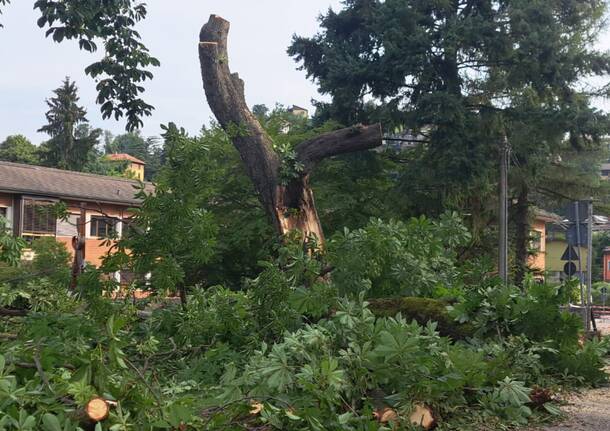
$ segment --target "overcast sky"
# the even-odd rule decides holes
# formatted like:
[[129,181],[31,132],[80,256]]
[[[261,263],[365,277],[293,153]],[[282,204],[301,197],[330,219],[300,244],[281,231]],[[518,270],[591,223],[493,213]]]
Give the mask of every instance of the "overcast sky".
[[[145,100],[156,108],[152,117],[147,117],[142,131],[145,136],[160,134],[159,125],[172,121],[195,134],[212,116],[203,92],[197,53],[198,32],[211,13],[219,15],[230,21],[229,52],[232,70],[240,73],[246,84],[247,104],[263,103],[272,106],[276,103],[309,107],[311,99],[318,97],[315,86],[305,78],[304,72],[296,70],[296,63],[285,53],[293,34],[312,35],[318,30],[317,16],[331,6],[339,7],[339,0],[148,0],[149,16],[140,27],[143,40],[150,50],[161,62],[161,67],[153,69],[154,79],[146,84]],[[99,58],[101,52],[91,54],[79,51],[75,42],[68,41],[58,44],[44,37],[44,32],[35,25],[38,15],[32,10],[33,0],[16,0],[6,7],[0,18],[5,27],[0,32],[0,142],[8,135],[22,133],[37,144],[46,139],[46,135],[35,132],[44,124],[45,100],[67,75],[76,81],[80,91],[81,104],[85,106],[92,126],[109,130],[116,134],[124,132],[124,121],[103,120],[95,101],[95,83],[82,72],[86,66]]]
[[[313,83],[306,79],[304,72],[296,70],[296,63],[285,53],[293,34],[312,35],[318,30],[317,16],[331,7],[339,9],[341,0],[149,0],[149,16],[139,28],[145,43],[161,63],[161,67],[153,69],[154,79],[146,84],[145,100],[156,108],[152,117],[145,118],[144,136],[159,135],[160,125],[172,121],[195,134],[212,116],[203,93],[198,60],[197,46],[199,29],[211,13],[221,15],[232,23],[229,39],[229,52],[232,71],[240,73],[246,84],[246,95],[248,104],[264,103],[271,107],[276,103],[304,106],[311,109],[311,98],[320,98]],[[46,139],[46,135],[35,132],[44,124],[45,100],[67,75],[76,81],[80,90],[81,104],[86,107],[91,125],[118,134],[124,132],[124,121],[103,120],[96,104],[94,82],[82,72],[86,66],[100,57],[101,52],[91,54],[79,51],[75,42],[69,40],[59,45],[44,37],[44,32],[36,26],[37,13],[32,10],[33,0],[16,0],[5,8],[0,20],[5,26],[0,32],[0,141],[10,134],[23,134],[37,144]],[[610,37],[606,34],[601,37],[601,48],[610,49]],[[598,101],[599,106],[608,107],[608,102]]]

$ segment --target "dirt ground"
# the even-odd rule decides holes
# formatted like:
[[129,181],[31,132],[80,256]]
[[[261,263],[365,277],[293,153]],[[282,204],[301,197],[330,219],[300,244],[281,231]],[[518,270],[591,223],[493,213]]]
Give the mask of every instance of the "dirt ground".
[[539,431],[610,431],[610,386],[596,389],[587,390],[579,394],[570,395],[567,399],[568,404],[561,408],[566,414],[566,419],[559,424],[555,425],[538,428]]

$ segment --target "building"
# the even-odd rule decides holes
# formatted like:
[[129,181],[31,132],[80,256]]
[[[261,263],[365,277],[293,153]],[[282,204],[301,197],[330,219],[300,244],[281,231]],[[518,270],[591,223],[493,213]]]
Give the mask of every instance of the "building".
[[529,258],[528,266],[537,274],[542,277],[551,282],[558,282],[565,279],[568,275],[564,272],[564,268],[568,260],[564,259],[569,254],[578,271],[580,265],[581,271],[574,274],[574,277],[583,276],[586,272],[586,268],[588,256],[587,248],[583,246],[577,247],[572,245],[571,250],[575,253],[565,253],[568,248],[568,242],[566,236],[568,224],[563,220],[561,216],[536,208],[531,226],[531,238],[530,249],[532,253]]
[[309,118],[309,114],[307,109],[296,105],[292,105],[287,111],[289,113],[296,116],[304,118]]
[[[0,214],[6,218],[14,235],[22,236],[28,243],[40,237],[52,237],[65,244],[68,250],[72,252],[72,238],[77,235],[77,223],[83,214],[85,218],[85,261],[97,266],[101,263],[101,259],[110,249],[113,241],[106,240],[110,237],[119,237],[126,226],[124,222],[131,216],[133,208],[137,207],[142,203],[136,196],[140,182],[136,180],[55,169],[0,161]],[[58,219],[53,205],[61,202],[67,207],[68,216],[64,219]],[[153,190],[152,184],[146,182],[143,187],[149,192]]]
[[531,239],[530,248],[532,251],[528,261],[528,266],[534,270],[538,274],[543,275],[547,268],[546,257],[547,259],[547,240],[546,227],[547,223],[554,223],[561,219],[556,215],[537,208],[534,211],[534,216],[530,228],[530,235]]
[[130,155],[125,153],[117,153],[113,154],[106,155],[107,160],[127,163],[125,170],[133,178],[140,181],[144,181],[145,162]]

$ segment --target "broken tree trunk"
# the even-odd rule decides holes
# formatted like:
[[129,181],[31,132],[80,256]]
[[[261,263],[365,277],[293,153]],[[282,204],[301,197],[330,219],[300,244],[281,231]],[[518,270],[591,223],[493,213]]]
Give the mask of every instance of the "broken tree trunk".
[[211,15],[208,22],[203,26],[200,33],[199,54],[204,90],[211,109],[222,127],[230,136],[246,168],[247,173],[254,185],[263,206],[279,235],[283,235],[293,230],[299,230],[304,237],[315,236],[322,245],[324,238],[309,181],[310,173],[317,163],[325,158],[340,154],[373,148],[382,144],[382,136],[380,124],[369,126],[359,125],[323,134],[311,140],[303,142],[296,146],[297,161],[302,164],[303,168],[298,177],[283,185],[280,179],[281,157],[274,151],[272,140],[249,109],[245,100],[244,84],[237,73],[231,73],[228,63],[227,41],[230,23],[219,16]]

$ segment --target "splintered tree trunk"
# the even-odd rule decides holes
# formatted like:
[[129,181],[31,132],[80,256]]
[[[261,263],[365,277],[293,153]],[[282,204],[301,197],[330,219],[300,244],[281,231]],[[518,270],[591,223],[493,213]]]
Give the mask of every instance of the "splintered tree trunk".
[[321,244],[324,238],[309,181],[310,173],[317,163],[325,158],[340,154],[378,147],[383,142],[380,124],[369,126],[359,125],[323,134],[313,139],[301,143],[295,147],[298,160],[304,167],[299,177],[283,185],[278,178],[282,160],[274,150],[272,140],[249,109],[245,101],[244,84],[237,73],[231,73],[228,63],[227,40],[230,23],[217,15],[211,15],[208,22],[200,29],[199,56],[204,89],[209,105],[220,124],[231,137],[233,143],[238,151],[266,212],[272,221],[277,233],[283,235],[293,230],[298,230],[305,236],[315,236]]

